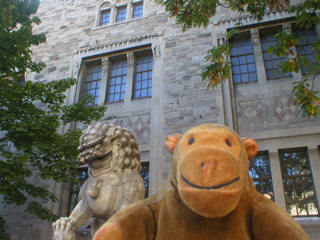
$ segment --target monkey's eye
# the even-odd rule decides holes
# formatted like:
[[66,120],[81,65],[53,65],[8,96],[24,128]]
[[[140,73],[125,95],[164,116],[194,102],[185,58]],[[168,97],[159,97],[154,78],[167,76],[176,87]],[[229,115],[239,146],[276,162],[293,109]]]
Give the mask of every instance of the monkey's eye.
[[232,146],[231,142],[227,139],[225,141],[228,146],[231,147]]
[[190,138],[188,142],[190,146],[192,144],[193,144],[195,140],[193,139],[195,138]]

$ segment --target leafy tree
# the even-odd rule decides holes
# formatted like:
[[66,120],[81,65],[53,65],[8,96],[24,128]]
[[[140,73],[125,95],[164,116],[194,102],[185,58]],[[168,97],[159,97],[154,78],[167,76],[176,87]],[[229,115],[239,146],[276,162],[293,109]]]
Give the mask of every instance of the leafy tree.
[[[39,0],[0,0],[0,132],[0,193],[3,197],[3,204],[26,205],[26,211],[39,217],[44,220],[54,220],[55,217],[50,210],[43,207],[39,202],[45,200],[56,202],[58,197],[40,185],[31,184],[30,179],[38,179],[38,183],[43,179],[52,179],[58,182],[76,180],[76,158],[78,154],[77,149],[80,130],[70,129],[62,134],[58,133],[57,129],[61,126],[71,124],[76,121],[88,124],[101,118],[106,110],[106,106],[97,106],[93,104],[94,100],[90,97],[85,98],[79,103],[69,106],[65,105],[65,91],[76,83],[75,79],[70,78],[44,83],[27,81],[22,83],[18,80],[28,71],[39,73],[46,65],[41,62],[33,62],[30,46],[36,46],[46,41],[45,34],[36,35],[32,33],[32,26],[40,23],[40,19],[34,15],[39,7]],[[5,230],[3,220],[0,215],[0,232],[3,237]]]
[[[176,20],[178,24],[182,24],[183,30],[202,26],[207,27],[209,23],[209,19],[217,14],[220,8],[227,8],[240,14],[246,12],[251,13],[256,20],[261,21],[263,17],[268,10],[284,10],[286,7],[290,13],[295,13],[296,25],[297,29],[308,29],[319,23],[319,19],[320,1],[314,0],[299,1],[295,4],[291,4],[290,0],[228,0],[224,1],[218,0],[195,0],[191,1],[185,0],[157,0]],[[279,65],[279,71],[283,73],[292,72],[298,72],[303,67],[309,69],[300,82],[294,82],[292,93],[296,103],[299,104],[303,111],[305,116],[309,117],[318,115],[320,107],[319,93],[314,90],[314,82],[320,71],[320,39],[316,40],[313,44],[315,62],[306,57],[300,56],[295,56],[292,48],[298,43],[299,39],[295,34],[289,34],[282,31],[277,34],[278,44],[274,47],[267,50],[278,56],[285,57],[287,61]],[[229,43],[224,45],[216,46],[208,51],[206,59],[209,64],[202,72],[202,78],[207,88],[211,88],[215,89],[224,79],[229,78],[231,63],[228,59],[231,47]],[[227,34],[227,40],[239,32],[234,29]],[[243,25],[239,21],[238,26]]]

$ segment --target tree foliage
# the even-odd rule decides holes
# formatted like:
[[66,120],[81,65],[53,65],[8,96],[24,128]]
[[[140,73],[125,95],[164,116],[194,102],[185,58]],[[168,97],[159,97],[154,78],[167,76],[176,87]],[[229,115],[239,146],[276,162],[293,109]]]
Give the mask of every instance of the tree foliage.
[[[28,70],[32,72],[40,72],[46,65],[41,62],[33,62],[30,47],[45,42],[45,36],[32,34],[32,25],[40,23],[40,19],[34,15],[39,7],[39,0],[0,0],[0,109],[0,193],[3,197],[3,204],[26,205],[26,211],[39,217],[44,220],[55,220],[55,216],[40,203],[46,200],[57,202],[57,197],[39,184],[35,184],[35,180],[40,183],[42,179],[52,179],[58,182],[76,180],[76,158],[78,154],[77,149],[80,130],[70,128],[61,134],[58,133],[58,128],[65,125],[72,124],[75,120],[87,124],[100,119],[107,107],[94,105],[94,100],[90,97],[85,98],[79,103],[69,106],[65,105],[66,96],[64,92],[77,83],[75,79],[70,78],[49,82],[35,82],[27,81],[23,84],[17,80]],[[1,236],[5,230],[1,216],[0,225]]]
[[[227,8],[240,14],[247,12],[251,14],[256,21],[261,21],[264,15],[269,11],[278,11],[286,9],[291,13],[295,13],[296,25],[297,29],[309,29],[319,23],[320,15],[319,16],[320,5],[320,1],[316,0],[312,0],[300,1],[292,5],[290,0],[228,0],[224,1],[214,0],[158,0],[178,23],[181,24],[184,31],[191,28],[208,26],[210,18],[216,15],[220,9]],[[279,65],[279,70],[283,73],[294,72],[298,73],[302,67],[306,67],[308,70],[301,80],[293,83],[292,95],[298,105],[302,108],[304,115],[308,117],[317,116],[320,108],[319,93],[314,90],[314,82],[320,71],[320,40],[315,41],[313,45],[314,55],[315,61],[311,62],[308,58],[301,56],[295,54],[292,50],[297,44],[299,39],[294,33],[290,34],[282,31],[277,34],[278,44],[274,47],[268,50],[278,56],[285,57],[287,60]],[[206,60],[210,64],[202,71],[202,78],[207,88],[211,88],[215,89],[224,79],[228,78],[232,65],[228,57],[230,54],[231,45],[227,43],[214,47],[207,52]],[[227,40],[239,33],[235,29],[227,34]],[[236,27],[243,23],[238,22]]]

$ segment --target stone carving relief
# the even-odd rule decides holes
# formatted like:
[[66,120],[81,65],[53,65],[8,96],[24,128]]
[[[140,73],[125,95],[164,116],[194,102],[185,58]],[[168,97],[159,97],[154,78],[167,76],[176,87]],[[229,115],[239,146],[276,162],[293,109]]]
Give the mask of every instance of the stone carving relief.
[[291,28],[291,24],[287,23],[286,23],[282,25],[283,29],[283,31],[284,31],[289,34],[292,32]]
[[250,101],[239,101],[237,104],[237,115],[239,128],[241,128],[249,126],[260,126],[267,123],[266,113],[265,104],[263,101],[259,100],[252,100]]
[[161,49],[159,44],[157,44],[153,47],[152,51],[153,49],[153,54],[154,58],[160,58],[161,56]]
[[127,0],[119,0],[117,1],[116,2],[116,6],[121,6],[122,5],[127,4]]
[[217,35],[217,44],[218,46],[223,45],[225,45],[227,43],[226,36],[225,34],[220,33],[218,34]]
[[111,3],[109,2],[105,2],[101,4],[100,9],[100,10],[107,9],[111,7]]
[[272,111],[272,114],[276,123],[280,123],[282,122],[286,123],[300,119],[302,119],[302,111],[300,107],[294,103],[294,101],[291,96],[278,96],[280,97],[273,98],[271,107]]
[[253,45],[257,45],[260,44],[260,37],[259,30],[257,29],[252,29],[251,31],[251,35],[252,43]]
[[128,52],[127,55],[127,61],[128,67],[132,67],[134,64],[134,56],[133,52]]
[[79,201],[69,217],[61,218],[53,224],[53,232],[54,230],[53,240],[76,240],[75,233],[82,225],[90,219],[91,232],[92,236],[101,225],[116,212],[133,202],[143,199],[145,190],[143,180],[139,174],[141,168],[140,159],[140,154],[137,143],[134,136],[125,128],[109,124],[98,123],[88,127],[83,133],[80,139],[80,144],[78,148],[80,152],[78,160],[81,164],[88,164],[89,177],[84,184],[79,194]]
[[146,114],[146,115],[133,116],[121,118],[114,119],[114,122],[111,122],[116,125],[120,125],[125,127],[135,134],[135,135],[138,139],[141,138],[150,138],[150,132],[151,132],[150,128],[151,118],[150,114]]

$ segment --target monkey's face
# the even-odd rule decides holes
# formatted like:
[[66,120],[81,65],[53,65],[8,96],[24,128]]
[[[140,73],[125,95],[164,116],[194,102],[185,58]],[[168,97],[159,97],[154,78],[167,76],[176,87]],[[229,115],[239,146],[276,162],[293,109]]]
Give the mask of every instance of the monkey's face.
[[186,205],[195,212],[205,217],[222,217],[230,213],[237,205],[243,193],[247,179],[248,169],[248,158],[246,153],[246,149],[241,140],[234,132],[226,128],[214,128],[196,127],[188,131],[179,141],[178,147],[174,153],[174,157],[176,164],[176,175],[179,194]]

